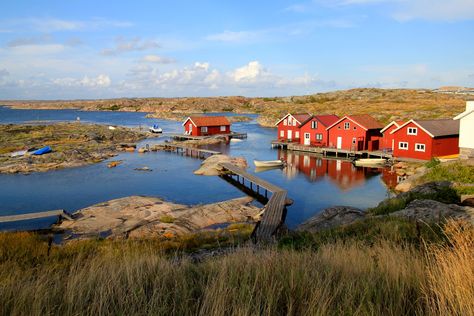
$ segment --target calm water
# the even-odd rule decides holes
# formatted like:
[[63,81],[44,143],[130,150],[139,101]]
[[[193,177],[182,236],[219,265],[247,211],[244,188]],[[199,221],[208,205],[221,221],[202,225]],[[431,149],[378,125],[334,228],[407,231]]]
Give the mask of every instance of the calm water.
[[[26,175],[0,175],[0,215],[7,215],[57,209],[72,211],[110,199],[133,195],[145,195],[158,196],[177,203],[190,204],[210,203],[243,196],[241,191],[217,177],[194,176],[193,171],[199,167],[201,160],[165,152],[147,153],[148,154],[123,153],[113,159],[124,160],[123,164],[111,169],[106,167],[107,161],[90,166]],[[301,154],[271,149],[270,143],[276,133],[275,129],[262,128],[254,120],[244,123],[234,123],[232,128],[235,132],[248,132],[248,138],[240,142],[233,142],[228,145],[221,145],[214,148],[234,156],[244,156],[250,164],[249,172],[254,172],[253,159],[272,160],[284,157],[289,163],[288,167],[259,173],[258,176],[288,190],[290,198],[294,200],[294,204],[288,208],[286,223],[291,229],[324,208],[335,205],[349,205],[362,208],[373,206],[386,197],[387,189],[381,178],[381,170],[354,167],[350,162],[335,160],[328,160]],[[178,122],[145,118],[145,113],[113,112],[84,112],[73,110],[14,110],[0,107],[0,124],[36,121],[66,121],[75,120],[79,116],[83,122],[130,126],[159,124],[167,132],[181,132],[183,126]],[[47,220],[1,224],[0,229],[29,228],[39,228],[49,224],[50,220]],[[133,168],[147,166],[154,170],[150,172],[137,171]],[[164,141],[166,137],[143,141],[142,144]]]

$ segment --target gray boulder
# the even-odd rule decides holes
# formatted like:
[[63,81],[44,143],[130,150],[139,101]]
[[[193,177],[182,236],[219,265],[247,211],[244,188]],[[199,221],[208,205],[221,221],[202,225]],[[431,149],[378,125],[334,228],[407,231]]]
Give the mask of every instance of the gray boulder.
[[427,222],[438,222],[449,218],[461,220],[471,220],[471,211],[469,207],[465,207],[454,204],[445,204],[437,201],[421,199],[423,200],[415,200],[409,203],[405,209],[391,213],[390,216],[404,217],[413,220]]
[[297,230],[304,231],[314,232],[322,230],[346,225],[351,224],[365,217],[365,213],[361,210],[357,208],[346,206],[335,206],[333,207],[327,208],[322,211],[316,215],[312,217],[297,227]]

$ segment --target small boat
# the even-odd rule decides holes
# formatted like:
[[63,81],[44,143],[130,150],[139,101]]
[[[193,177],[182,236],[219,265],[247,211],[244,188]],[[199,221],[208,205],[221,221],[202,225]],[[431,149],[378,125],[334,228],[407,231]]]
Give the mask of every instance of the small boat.
[[153,133],[161,133],[163,132],[162,127],[161,129],[158,125],[154,124],[153,126],[149,128],[149,131]]
[[354,161],[354,164],[357,166],[381,166],[385,165],[387,161],[383,158],[364,158],[362,159],[358,159]]
[[42,155],[48,153],[52,151],[51,147],[47,146],[44,147],[39,149],[33,152],[32,155]]
[[16,157],[23,156],[29,151],[27,150],[19,150],[21,151],[17,151],[10,153],[11,158],[12,157]]
[[286,163],[285,162],[281,160],[263,161],[254,160],[254,162],[255,166],[259,168],[278,167],[282,166]]

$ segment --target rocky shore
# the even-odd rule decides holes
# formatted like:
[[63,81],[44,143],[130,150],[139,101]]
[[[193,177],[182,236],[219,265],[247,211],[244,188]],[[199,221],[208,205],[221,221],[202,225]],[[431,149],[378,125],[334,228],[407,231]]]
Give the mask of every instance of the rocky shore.
[[[121,127],[110,128],[107,126],[77,123],[60,123],[47,125],[0,125],[0,142],[2,146],[0,150],[0,173],[21,173],[42,172],[57,169],[76,167],[99,162],[114,156],[120,151],[133,150],[137,142],[151,135],[147,133]],[[31,155],[31,152],[24,155],[16,156],[11,154],[17,151],[37,149],[48,145],[52,148],[52,152],[42,155]]]
[[131,196],[97,204],[78,211],[73,214],[73,220],[66,220],[53,228],[57,230],[66,231],[68,236],[73,239],[82,238],[91,238],[104,237],[112,239],[123,238],[147,238],[158,237],[171,238],[196,232],[212,225],[228,223],[243,222],[253,223],[259,216],[260,209],[252,204],[253,199],[249,197],[239,198],[221,202],[203,205],[189,206],[171,203],[155,197]]

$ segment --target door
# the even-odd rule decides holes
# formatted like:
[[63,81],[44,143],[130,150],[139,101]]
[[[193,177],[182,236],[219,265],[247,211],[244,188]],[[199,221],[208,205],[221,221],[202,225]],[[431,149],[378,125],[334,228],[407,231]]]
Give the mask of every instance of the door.
[[343,137],[339,136],[337,138],[337,149],[342,149],[342,138]]
[[288,130],[287,134],[287,138],[288,140],[292,140],[292,131],[290,130]]
[[189,125],[189,135],[193,134],[192,133],[192,126],[193,126],[191,122]]
[[304,133],[304,145],[310,145],[310,133]]

